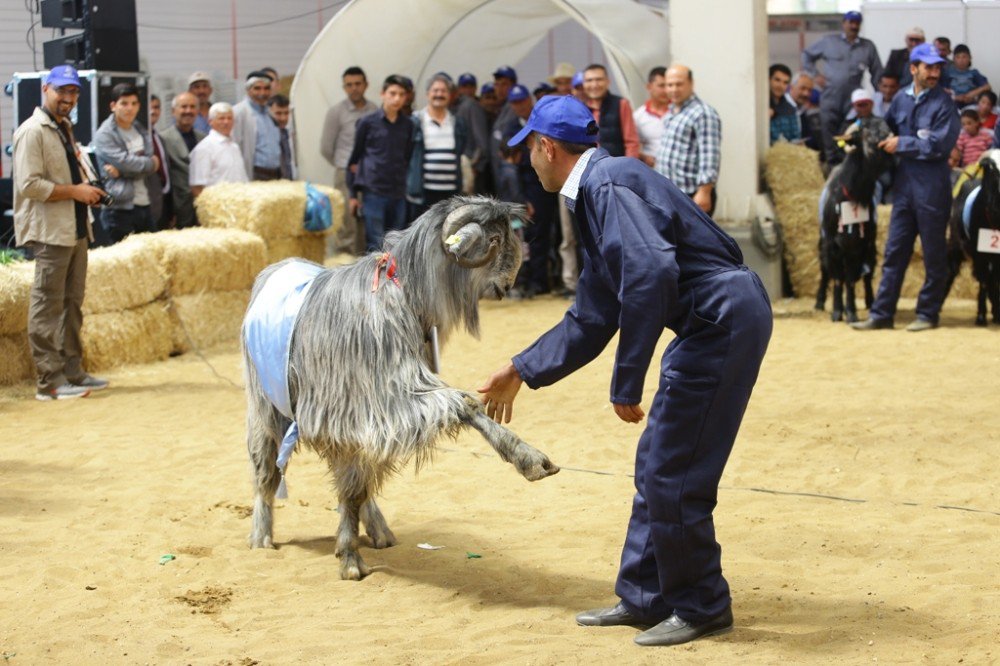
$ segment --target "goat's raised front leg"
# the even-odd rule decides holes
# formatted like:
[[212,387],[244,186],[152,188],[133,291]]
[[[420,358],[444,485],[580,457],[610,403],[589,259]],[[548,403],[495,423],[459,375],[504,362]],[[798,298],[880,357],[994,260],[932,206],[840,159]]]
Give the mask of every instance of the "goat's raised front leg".
[[371,539],[373,547],[377,549],[387,548],[395,545],[399,542],[388,526],[384,517],[374,499],[370,497],[360,507],[360,520],[365,526],[365,531]]
[[536,481],[558,473],[561,469],[551,462],[547,456],[522,440],[511,431],[490,419],[485,413],[479,400],[470,395],[466,395],[465,400],[468,407],[467,422],[482,434],[503,460],[514,465],[518,472],[530,481]]

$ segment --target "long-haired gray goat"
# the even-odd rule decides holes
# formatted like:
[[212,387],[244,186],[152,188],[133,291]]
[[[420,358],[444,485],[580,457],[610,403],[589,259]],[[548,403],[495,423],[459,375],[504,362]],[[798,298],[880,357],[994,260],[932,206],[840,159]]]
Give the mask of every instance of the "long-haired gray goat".
[[287,407],[284,415],[269,398],[253,357],[254,334],[249,322],[255,304],[269,278],[289,264],[289,260],[264,269],[255,282],[242,337],[248,402],[247,438],[255,485],[250,547],[272,547],[273,502],[283,475],[277,464],[279,445],[294,420],[300,441],[327,460],[338,493],[340,517],[336,548],[342,578],[358,580],[370,572],[358,552],[359,519],[376,549],[397,543],[374,500],[384,480],[413,458],[418,467],[428,460],[439,435],[455,436],[466,425],[477,429],[501,456],[531,482],[560,471],[546,456],[488,418],[476,396],[447,386],[430,368],[427,345],[434,327],[442,343],[458,325],[478,336],[478,300],[484,297],[501,298],[513,283],[521,261],[519,244],[510,226],[511,217],[524,216],[524,208],[483,197],[456,197],[434,206],[407,230],[387,237],[385,253],[372,253],[351,265],[327,270],[307,263],[315,273],[294,323],[287,352]]

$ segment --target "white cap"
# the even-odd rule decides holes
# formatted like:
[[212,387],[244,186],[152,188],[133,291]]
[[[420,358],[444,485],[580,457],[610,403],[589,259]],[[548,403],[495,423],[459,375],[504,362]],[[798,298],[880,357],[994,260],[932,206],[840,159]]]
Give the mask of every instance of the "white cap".
[[923,29],[919,27],[914,27],[906,32],[906,36],[909,37],[911,36],[920,38],[921,39],[925,39],[925,34]]
[[856,103],[860,101],[868,101],[873,102],[873,95],[863,88],[859,88],[854,90],[851,95],[851,102],[852,104]]
[[200,81],[206,81],[210,83],[212,82],[212,78],[210,74],[206,72],[202,71],[198,71],[191,74],[188,78],[188,86]]

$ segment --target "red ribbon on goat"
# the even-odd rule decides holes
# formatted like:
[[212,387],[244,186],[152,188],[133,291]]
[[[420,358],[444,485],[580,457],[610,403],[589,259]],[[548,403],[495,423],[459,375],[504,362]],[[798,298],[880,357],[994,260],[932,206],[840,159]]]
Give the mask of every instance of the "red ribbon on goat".
[[396,273],[397,266],[396,259],[388,252],[384,252],[377,260],[371,291],[376,292],[380,285],[379,276],[384,267],[386,270],[386,277],[393,282],[396,286],[402,288]]

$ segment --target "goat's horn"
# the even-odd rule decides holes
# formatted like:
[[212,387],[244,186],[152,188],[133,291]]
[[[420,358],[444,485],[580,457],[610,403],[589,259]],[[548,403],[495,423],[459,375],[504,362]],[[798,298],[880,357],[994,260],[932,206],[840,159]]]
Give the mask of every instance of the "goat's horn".
[[463,218],[466,212],[466,208],[472,204],[467,204],[457,208],[447,215],[442,226],[442,239],[446,239],[456,232],[460,228],[465,224]]
[[496,240],[492,240],[487,251],[481,258],[471,259],[464,259],[460,257],[454,257],[455,262],[461,267],[471,269],[481,267],[493,261],[496,257],[499,251],[499,244]]

